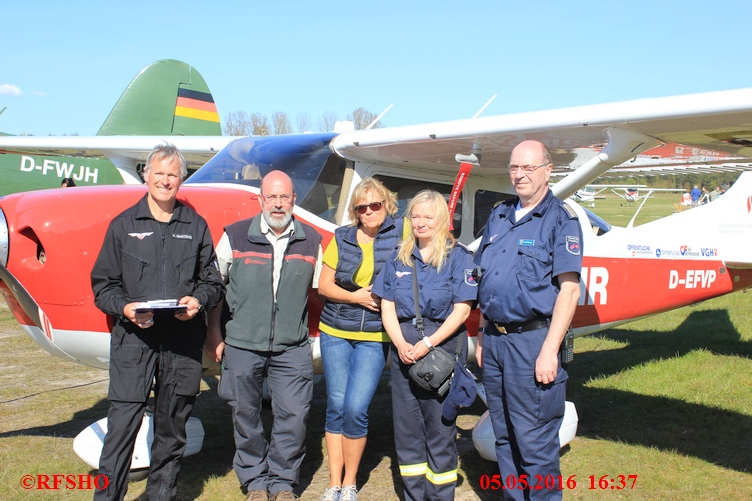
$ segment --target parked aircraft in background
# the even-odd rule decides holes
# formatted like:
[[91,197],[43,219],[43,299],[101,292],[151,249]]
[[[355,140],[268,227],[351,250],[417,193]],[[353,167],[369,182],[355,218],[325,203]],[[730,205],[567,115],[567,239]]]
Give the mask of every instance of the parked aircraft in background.
[[[377,177],[396,194],[402,210],[419,189],[434,188],[457,202],[453,220],[454,234],[464,243],[475,247],[494,204],[515,194],[505,170],[512,148],[524,139],[538,139],[549,146],[559,181],[551,188],[556,196],[565,200],[603,174],[662,144],[672,141],[722,152],[740,162],[752,162],[752,88],[739,90],[408,126],[348,132],[242,138],[232,142],[187,180],[178,197],[206,217],[216,242],[227,224],[259,213],[259,176],[280,168],[293,178],[299,204],[294,214],[322,232],[325,246],[338,226],[348,224],[345,208],[356,183],[367,176]],[[718,202],[630,229],[613,227],[573,201],[566,200],[579,217],[583,230],[582,295],[572,325],[579,336],[752,286],[752,213],[752,173],[746,173]],[[23,329],[41,346],[52,354],[95,367],[108,367],[111,320],[94,307],[89,275],[110,219],[144,195],[145,187],[112,186],[91,188],[23,193],[0,198],[0,235],[4,235],[0,290]],[[488,438],[489,421],[480,419],[476,446],[484,457],[493,457],[493,440]],[[318,365],[318,299],[311,295],[310,335]],[[143,156],[153,147],[153,139],[130,138],[124,155]],[[113,153],[124,147],[123,138],[94,138]],[[470,358],[474,357],[478,312],[469,320]],[[204,153],[196,141],[179,144],[186,154]]]
[[669,188],[648,188],[647,193],[643,192],[645,194],[640,195],[640,189],[647,187],[643,185],[631,186],[619,188],[619,192],[615,189],[610,189],[613,193],[625,201],[631,206],[633,202],[637,202],[650,197],[654,192],[673,192],[682,193],[686,190],[679,188],[675,189]]
[[599,184],[589,184],[576,191],[570,198],[578,202],[584,203],[592,208],[595,207],[594,203],[596,198],[605,199],[605,196],[597,196],[601,193],[608,189],[629,189],[646,188],[646,185],[629,185],[609,184],[605,185]]
[[[157,136],[155,144],[163,138],[178,136],[205,136],[204,141],[209,140],[218,152],[232,138],[223,138],[217,109],[207,84],[197,70],[184,62],[173,60],[161,60],[148,65],[131,81],[99,130],[95,139],[111,139],[103,136]],[[77,186],[112,184],[138,184],[142,182],[137,170],[138,165],[143,159],[126,158],[123,152],[107,155],[107,151],[97,150],[95,141],[81,143],[85,138],[78,136],[4,136],[0,151],[0,196],[23,191],[60,187],[63,178],[73,178]],[[190,160],[194,169],[206,162],[214,153]],[[75,144],[73,148],[66,148],[66,144]]]

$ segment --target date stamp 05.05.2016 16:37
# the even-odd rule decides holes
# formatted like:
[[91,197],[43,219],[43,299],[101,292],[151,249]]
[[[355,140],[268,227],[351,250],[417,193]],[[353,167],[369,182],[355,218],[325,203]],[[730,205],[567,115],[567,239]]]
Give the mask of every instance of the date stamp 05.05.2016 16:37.
[[567,477],[548,475],[544,476],[540,475],[531,476],[525,475],[510,475],[503,477],[499,474],[491,475],[484,475],[479,478],[479,487],[484,490],[549,490],[573,490],[579,488],[585,488],[589,490],[629,490],[634,489],[638,478],[638,474],[598,475],[588,475],[585,482],[577,480],[577,475],[571,475]]

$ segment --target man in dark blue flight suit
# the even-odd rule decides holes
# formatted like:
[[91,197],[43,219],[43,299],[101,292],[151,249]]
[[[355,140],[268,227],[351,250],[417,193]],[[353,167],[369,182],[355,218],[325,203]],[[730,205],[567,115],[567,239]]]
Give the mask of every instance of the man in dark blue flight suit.
[[[166,144],[156,147],[148,157],[144,173],[148,192],[139,202],[116,217],[109,226],[100,252],[91,274],[92,285],[96,306],[116,319],[111,337],[108,427],[99,464],[99,474],[108,477],[106,488],[95,491],[94,500],[114,499],[122,501],[127,491],[128,474],[136,438],[154,379],[155,383],[154,435],[146,494],[148,499],[175,500],[180,462],[186,446],[186,425],[199,390],[205,329],[203,310],[215,308],[224,292],[211,236],[205,220],[194,211],[175,200],[178,190],[187,173],[184,158],[174,146]],[[187,309],[177,313],[148,311],[136,313],[138,303],[158,299],[175,299]]]
[[496,452],[502,479],[505,483],[504,499],[561,499],[562,491],[545,488],[547,478],[560,476],[558,434],[565,408],[566,368],[559,359],[560,347],[570,325],[580,294],[579,280],[582,263],[582,232],[574,211],[552,195],[548,187],[552,164],[550,154],[542,142],[525,141],[514,147],[508,167],[512,183],[518,196],[499,205],[490,215],[475,261],[480,267],[479,304],[482,314],[476,354],[482,369],[490,414],[496,438]]

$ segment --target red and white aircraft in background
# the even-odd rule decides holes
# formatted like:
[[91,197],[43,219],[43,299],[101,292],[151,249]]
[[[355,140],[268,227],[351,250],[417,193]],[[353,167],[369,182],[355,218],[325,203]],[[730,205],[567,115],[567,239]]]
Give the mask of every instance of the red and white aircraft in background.
[[[217,153],[196,146],[192,138],[118,137],[68,137],[55,143],[56,152],[96,149],[99,153],[142,163],[150,150],[163,139],[174,142],[187,154],[212,158],[182,186],[178,198],[206,217],[216,242],[227,224],[259,213],[259,174],[282,168],[293,178],[299,202],[295,215],[320,230],[327,244],[337,226],[348,223],[345,209],[356,182],[370,175],[379,178],[397,195],[401,209],[418,190],[434,187],[456,204],[453,221],[455,235],[468,246],[476,245],[493,205],[515,193],[504,168],[515,145],[526,138],[540,140],[550,148],[559,182],[552,187],[555,195],[564,200],[611,169],[635,168],[641,158],[650,157],[650,168],[657,168],[651,150],[672,143],[723,154],[714,162],[743,164],[752,160],[752,89],[634,101],[410,126],[348,132],[239,138]],[[633,228],[614,228],[573,201],[566,200],[579,217],[583,230],[582,296],[573,321],[575,335],[586,334],[752,286],[752,173],[745,172],[723,197],[707,205]],[[35,342],[54,355],[100,368],[108,367],[111,320],[94,306],[89,275],[110,219],[144,195],[144,186],[108,186],[20,193],[0,198],[0,289],[20,325]],[[494,459],[489,421],[484,416],[476,427],[476,445],[484,458]],[[311,296],[310,334],[318,362],[318,298]],[[701,164],[665,156],[663,167],[687,169],[705,167],[708,159],[700,155]],[[7,150],[28,148],[20,137],[0,137],[0,147]],[[474,355],[477,314],[469,322],[471,359]]]
[[660,192],[671,192],[684,193],[686,190],[679,188],[651,188],[647,189],[647,193],[640,195],[640,189],[648,188],[642,184],[638,186],[619,187],[615,189],[610,189],[613,193],[625,201],[631,206],[635,202],[649,198],[653,193]]

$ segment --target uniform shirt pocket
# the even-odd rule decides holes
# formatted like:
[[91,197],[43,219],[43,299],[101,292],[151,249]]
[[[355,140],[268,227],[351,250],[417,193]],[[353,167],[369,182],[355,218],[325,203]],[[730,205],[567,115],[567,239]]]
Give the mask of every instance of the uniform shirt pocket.
[[539,282],[550,272],[552,264],[552,259],[551,254],[547,249],[536,246],[518,246],[517,264],[516,273],[518,277]]

